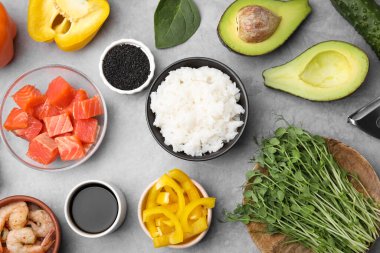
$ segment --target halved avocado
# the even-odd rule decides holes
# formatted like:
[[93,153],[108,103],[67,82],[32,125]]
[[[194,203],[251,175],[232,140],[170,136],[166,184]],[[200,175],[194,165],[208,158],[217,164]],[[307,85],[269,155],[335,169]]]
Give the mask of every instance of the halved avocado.
[[264,82],[266,86],[284,91],[303,98],[315,101],[330,101],[339,99],[348,96],[358,89],[364,81],[368,72],[369,66],[369,60],[367,55],[359,48],[349,43],[340,41],[327,41],[315,45],[304,52],[286,64],[268,69],[263,72]]
[[[252,56],[265,54],[270,52],[281,46],[296,29],[308,15],[312,11],[307,0],[291,0],[287,1],[269,0],[237,0],[228,7],[220,19],[217,31],[220,39],[224,45],[234,52],[245,55]],[[245,19],[241,20],[251,32],[255,33],[267,25],[266,31],[264,31],[264,36],[258,36],[258,38],[248,39],[240,33],[239,19],[245,14]],[[247,8],[251,8],[251,15],[247,14],[250,10]]]

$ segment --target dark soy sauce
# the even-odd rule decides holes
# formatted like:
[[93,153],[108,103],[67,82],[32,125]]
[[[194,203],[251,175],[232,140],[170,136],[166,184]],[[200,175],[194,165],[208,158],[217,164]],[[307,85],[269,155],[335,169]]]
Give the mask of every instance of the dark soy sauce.
[[118,212],[118,204],[116,198],[110,189],[100,184],[90,184],[82,187],[76,192],[71,201],[71,216],[73,221],[79,229],[87,233],[97,234],[106,231],[115,222]]

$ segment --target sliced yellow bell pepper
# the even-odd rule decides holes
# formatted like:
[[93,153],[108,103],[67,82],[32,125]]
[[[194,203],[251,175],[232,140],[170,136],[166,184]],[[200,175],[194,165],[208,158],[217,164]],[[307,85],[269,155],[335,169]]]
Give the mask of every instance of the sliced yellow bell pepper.
[[162,221],[168,219],[164,216],[162,216],[162,217],[154,219],[155,223],[155,227],[156,226],[158,227],[162,225]]
[[178,202],[178,198],[177,196],[171,187],[165,186],[164,187],[165,192],[168,192],[170,195],[170,202]]
[[192,232],[190,232],[194,235],[200,234],[208,229],[207,217],[205,215],[197,220],[192,224],[191,223]]
[[173,222],[169,220],[166,216],[162,215],[162,216],[156,219],[155,220],[155,225],[158,227],[165,226],[173,228],[174,226]]
[[170,244],[169,240],[169,236],[165,235],[162,236],[153,238],[153,243],[155,248],[164,247],[169,245]]
[[168,192],[160,192],[158,195],[157,200],[156,198],[156,203],[160,205],[166,205],[170,203],[170,193]]
[[200,234],[208,229],[208,227],[207,218],[204,216],[199,219],[192,224],[191,223],[192,232],[188,233],[186,232],[184,235],[184,239],[185,241],[190,239]]
[[161,231],[161,233],[164,235],[168,235],[174,232],[174,227],[172,227],[168,226],[163,223],[162,223],[160,227],[157,228]]
[[161,222],[167,226],[172,227],[174,227],[174,224],[169,220],[165,220]]
[[[200,218],[206,215],[204,213],[204,208],[200,206],[199,206],[196,208],[190,213],[189,218],[192,221],[198,220]],[[206,213],[207,215],[207,212]]]
[[188,221],[190,213],[195,209],[200,206],[203,206],[208,208],[212,208],[216,205],[215,204],[216,199],[214,198],[208,197],[210,198],[201,198],[193,201],[188,204],[185,208],[180,218],[181,224],[184,231],[185,232],[190,233],[192,232],[192,228]]
[[184,172],[177,168],[171,170],[167,173],[168,175],[169,176],[177,181],[181,184],[182,184],[187,181],[191,181],[191,180],[188,175],[184,173]]
[[109,15],[110,11],[110,6],[106,0],[30,0],[28,11],[28,31],[33,40],[40,42],[50,42],[55,41],[58,47],[65,51],[72,51],[81,49],[91,41],[97,33]]
[[[163,207],[156,207],[148,209],[147,209],[143,211],[143,220],[144,222],[148,221],[151,216],[154,215],[158,214],[162,214],[168,218],[174,224],[174,228],[175,228],[174,232],[169,235],[169,243],[172,244],[177,244],[183,242],[184,238],[184,235],[181,224],[177,216],[165,208]],[[156,236],[155,238],[159,237],[163,237],[161,236]]]
[[172,212],[175,213],[177,213],[178,207],[178,203],[174,203],[172,204],[166,205],[165,208],[166,208]]
[[143,213],[143,220],[152,236],[155,247],[162,247],[179,243],[190,240],[208,229],[207,217],[208,209],[215,207],[215,198],[202,198],[201,193],[186,174],[178,169],[174,169],[157,180],[157,182],[150,188]]
[[[177,214],[179,218],[180,214],[183,210],[185,205],[185,201],[183,191],[181,188],[173,179],[166,175],[163,175],[157,182],[149,191],[148,197],[146,203],[146,207],[147,209],[152,208],[157,206],[156,200],[160,192],[164,187],[168,187],[173,189],[178,199],[178,201],[177,205],[168,207],[168,210],[177,210],[175,211]],[[153,234],[157,233],[157,229],[154,222],[154,219],[149,219],[146,223],[147,228],[150,233]]]
[[167,173],[170,177],[179,182],[182,187],[188,196],[190,201],[201,198],[197,188],[196,187],[192,182],[191,180],[185,173],[178,169],[173,169]]
[[[176,194],[178,198],[178,209],[176,213],[180,218],[180,216],[185,206],[185,198],[183,193],[183,189],[179,186],[177,182],[175,182],[172,178],[165,174],[157,181],[157,182],[153,188],[155,188],[156,191],[160,191],[163,187],[167,186],[172,188]],[[149,202],[149,197],[148,200]]]
[[146,221],[146,225],[148,230],[151,235],[158,233],[158,232],[157,228],[155,224],[155,220],[159,219],[163,217],[166,217],[161,214],[157,214],[159,215],[153,215]]
[[[182,171],[176,168],[168,172],[168,175],[180,183],[182,187],[186,193],[189,201],[186,201],[186,205],[187,204],[191,201],[198,199],[201,197],[199,192],[197,188],[193,183],[191,179]],[[198,207],[190,214],[189,219],[192,220],[196,220],[203,216],[203,212],[202,207]]]

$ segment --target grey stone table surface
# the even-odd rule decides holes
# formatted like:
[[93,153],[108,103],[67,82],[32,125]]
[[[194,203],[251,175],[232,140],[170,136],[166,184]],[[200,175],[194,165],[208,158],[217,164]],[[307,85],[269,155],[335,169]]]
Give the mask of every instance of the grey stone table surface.
[[[136,210],[140,195],[147,185],[166,171],[174,167],[181,168],[205,187],[209,194],[218,198],[212,226],[203,241],[194,247],[183,251],[188,252],[259,252],[252,242],[243,225],[219,222],[223,209],[232,209],[241,199],[241,189],[246,171],[253,166],[249,162],[257,147],[253,140],[270,134],[276,127],[276,114],[284,116],[288,121],[296,123],[313,132],[338,139],[356,148],[380,171],[380,141],[364,134],[346,123],[348,115],[380,94],[380,64],[372,50],[345,20],[334,10],[329,1],[310,0],[313,12],[299,29],[282,47],[270,54],[258,57],[244,57],[228,51],[219,41],[216,31],[217,24],[223,12],[232,1],[219,0],[197,1],[202,17],[200,28],[188,42],[174,48],[163,50],[156,49],[154,45],[153,14],[158,1],[146,0],[110,0],[111,10],[110,17],[93,41],[81,51],[68,53],[61,51],[53,44],[35,43],[29,36],[26,29],[27,1],[2,0],[19,27],[16,42],[16,56],[12,63],[0,71],[0,96],[3,96],[8,86],[23,72],[46,64],[64,64],[74,67],[88,75],[100,88],[106,100],[109,112],[109,123],[106,136],[100,148],[91,159],[79,167],[68,171],[52,173],[35,171],[24,166],[8,153],[2,142],[0,146],[0,197],[22,194],[33,196],[47,203],[56,213],[61,223],[63,240],[60,252],[176,252],[169,249],[154,249],[151,241],[139,227]],[[102,84],[98,70],[99,57],[106,46],[112,42],[122,38],[133,38],[141,41],[150,47],[155,57],[157,67],[156,74],[172,62],[186,57],[201,56],[213,58],[227,64],[240,76],[246,87],[250,103],[249,121],[244,134],[235,147],[223,156],[211,161],[197,163],[184,161],[171,156],[158,145],[150,134],[145,118],[145,104],[147,91],[131,96],[115,94]],[[318,103],[305,100],[264,87],[261,73],[265,69],[288,61],[314,44],[326,40],[344,40],[359,46],[369,55],[371,66],[367,80],[359,90],[347,98],[334,102]],[[129,209],[125,223],[117,232],[100,239],[84,239],[72,232],[65,221],[63,209],[66,195],[75,184],[87,179],[99,179],[114,183],[122,189],[126,196]],[[379,244],[371,252],[380,252]]]

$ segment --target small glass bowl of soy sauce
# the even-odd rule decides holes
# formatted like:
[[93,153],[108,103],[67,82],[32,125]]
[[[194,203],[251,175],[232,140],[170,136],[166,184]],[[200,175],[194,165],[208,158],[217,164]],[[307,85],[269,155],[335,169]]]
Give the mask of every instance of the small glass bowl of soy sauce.
[[125,196],[122,191],[113,185],[99,180],[89,180],[81,183],[74,187],[70,192],[67,197],[65,205],[65,217],[71,229],[78,234],[84,237],[91,238],[98,238],[109,234],[117,230],[123,223],[126,215],[127,207]]

